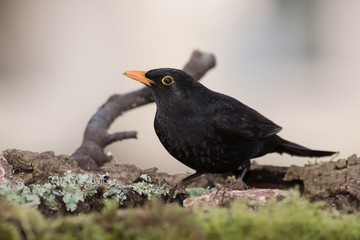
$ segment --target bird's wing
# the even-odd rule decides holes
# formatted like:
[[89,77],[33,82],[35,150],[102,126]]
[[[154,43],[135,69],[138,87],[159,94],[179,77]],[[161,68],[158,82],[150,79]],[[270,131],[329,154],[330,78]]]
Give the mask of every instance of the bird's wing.
[[281,131],[282,128],[256,111],[245,105],[242,104],[235,107],[223,108],[221,112],[217,113],[214,117],[213,115],[214,125],[216,129],[238,135],[238,136],[250,139],[265,138],[276,134]]

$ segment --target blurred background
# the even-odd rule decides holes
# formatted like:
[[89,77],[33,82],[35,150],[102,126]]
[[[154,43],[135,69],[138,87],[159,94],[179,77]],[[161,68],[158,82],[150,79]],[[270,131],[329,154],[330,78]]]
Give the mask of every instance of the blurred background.
[[[146,70],[162,67],[182,68],[194,49],[214,53],[217,59],[217,66],[202,79],[202,83],[211,89],[230,95],[250,106],[284,128],[279,136],[314,149],[340,151],[340,157],[347,157],[354,153],[360,153],[360,27],[360,0],[265,0],[259,1],[237,0],[221,1],[199,0],[194,1],[180,0],[147,0],[109,1],[75,0],[49,1],[43,0],[21,1],[1,0],[0,5],[0,150],[15,148],[40,152],[49,150],[71,155],[81,143],[84,129],[89,119],[110,95],[138,89],[143,86],[121,74],[128,70]],[[193,171],[171,157],[161,145],[153,129],[153,120],[156,107],[152,104],[128,112],[114,122],[109,131],[138,130],[138,138],[115,143],[107,148],[122,163],[132,163],[144,168],[157,166],[161,171],[176,172]],[[287,165],[307,163],[310,158],[295,158],[288,155],[270,154],[255,161],[265,164]]]

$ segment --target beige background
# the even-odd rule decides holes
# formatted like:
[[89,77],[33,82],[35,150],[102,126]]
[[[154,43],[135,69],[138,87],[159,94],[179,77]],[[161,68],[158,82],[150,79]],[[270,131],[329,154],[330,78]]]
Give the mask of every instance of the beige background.
[[[282,137],[315,149],[340,151],[340,158],[360,151],[359,135],[360,131],[360,64],[360,2],[355,0],[338,1],[334,0],[264,0],[258,1],[238,0],[220,1],[202,0],[198,1],[176,0],[82,1],[74,0],[48,1],[44,0],[20,1],[2,0],[0,7],[0,149],[15,148],[37,151],[53,150],[57,153],[71,154],[80,144],[86,123],[99,106],[113,93],[124,93],[141,87],[138,83],[121,75],[125,70],[147,70],[160,67],[182,67],[196,48],[216,54],[218,66],[206,75],[202,82],[211,89],[228,94],[254,108],[283,127]],[[133,163],[145,168],[156,166],[162,170],[171,172],[192,171],[172,158],[162,147],[153,132],[154,104],[127,113],[111,126],[111,131],[138,130],[138,140],[128,140],[111,145],[106,149],[112,152],[120,162]],[[258,162],[284,165],[306,163],[310,158],[294,158],[272,154],[261,158]]]

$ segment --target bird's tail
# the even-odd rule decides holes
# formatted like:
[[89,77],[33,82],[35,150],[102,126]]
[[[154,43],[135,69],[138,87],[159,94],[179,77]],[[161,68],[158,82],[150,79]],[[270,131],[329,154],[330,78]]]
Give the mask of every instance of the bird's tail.
[[287,153],[291,155],[301,156],[316,157],[330,156],[336,153],[337,152],[328,151],[312,150],[310,149],[294,143],[281,138],[277,136],[280,143],[279,148],[278,146],[277,152],[282,153]]

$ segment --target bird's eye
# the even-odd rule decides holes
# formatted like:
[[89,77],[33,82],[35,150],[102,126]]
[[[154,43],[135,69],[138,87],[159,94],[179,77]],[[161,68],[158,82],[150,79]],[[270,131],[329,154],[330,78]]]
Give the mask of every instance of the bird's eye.
[[166,77],[162,78],[162,83],[167,86],[169,86],[173,84],[174,83],[174,79],[170,76],[164,76]]

